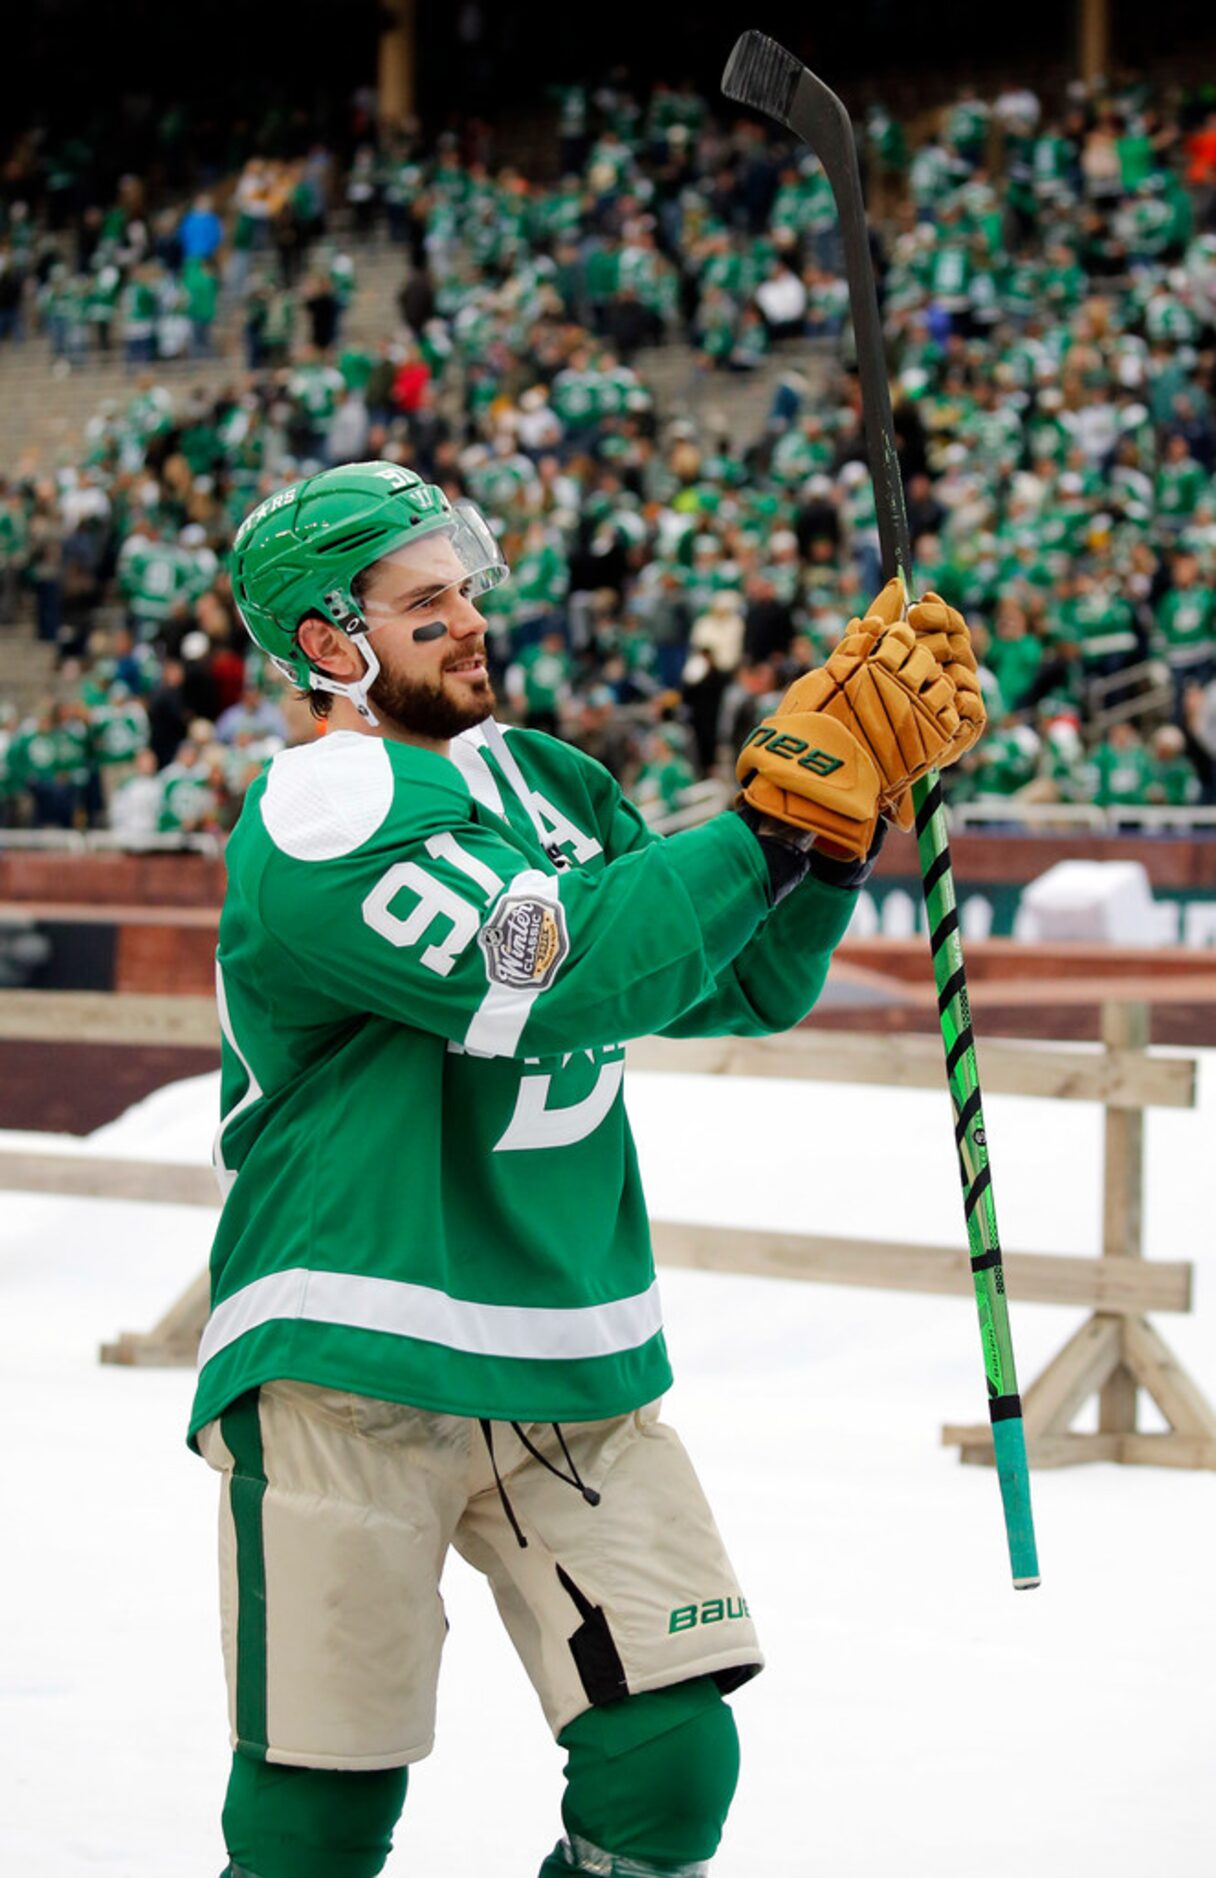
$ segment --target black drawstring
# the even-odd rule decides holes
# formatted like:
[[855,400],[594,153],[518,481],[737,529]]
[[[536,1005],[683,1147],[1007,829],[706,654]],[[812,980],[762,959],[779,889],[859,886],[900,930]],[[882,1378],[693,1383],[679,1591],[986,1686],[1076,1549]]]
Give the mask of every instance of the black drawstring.
[[519,1423],[512,1421],[511,1426],[527,1451],[543,1466],[558,1479],[575,1488],[586,1502],[593,1507],[599,1505],[601,1496],[597,1491],[585,1485],[577,1471],[559,1423],[550,1424],[556,1436],[570,1471],[568,1475],[553,1465],[531,1441]]
[[499,1471],[493,1445],[492,1423],[487,1419],[481,1418],[479,1423],[491,1462],[497,1489],[504,1511],[521,1549],[526,1549],[528,1542],[521,1528],[509,1499]]
[[[560,1424],[555,1422],[551,1424],[570,1472],[566,1474],[553,1464],[533,1443],[518,1422],[510,1422],[511,1427],[527,1452],[560,1481],[575,1488],[590,1507],[600,1505],[601,1495],[583,1482],[571,1455]],[[512,1506],[499,1470],[493,1443],[492,1422],[480,1417],[479,1424],[491,1463],[496,1487],[505,1514],[521,1549],[526,1549],[528,1543]]]

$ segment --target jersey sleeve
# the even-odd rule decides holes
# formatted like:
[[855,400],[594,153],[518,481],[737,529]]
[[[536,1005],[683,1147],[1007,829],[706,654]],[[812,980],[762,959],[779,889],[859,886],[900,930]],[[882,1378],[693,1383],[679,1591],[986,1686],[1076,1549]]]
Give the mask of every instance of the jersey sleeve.
[[[810,1012],[822,991],[833,951],[845,933],[857,899],[853,892],[808,879],[771,911],[739,954],[721,967],[708,991],[663,1028],[663,1034],[675,1037],[774,1034],[794,1027]],[[665,841],[650,829],[634,804],[613,784],[598,805],[598,818],[606,855],[621,856]]]
[[407,842],[392,840],[392,827],[352,853],[306,862],[276,852],[261,869],[256,901],[258,922],[294,992],[352,1017],[371,1014],[432,1033],[484,1055],[543,1056],[619,1042],[665,1028],[714,992],[719,975],[746,946],[768,913],[767,877],[760,849],[743,824],[731,815],[665,841],[640,843],[609,855],[604,866],[550,873],[470,805],[460,816],[448,802],[430,832],[414,818]]
[[825,983],[833,951],[845,933],[856,901],[852,892],[808,878],[784,899],[736,959],[718,977],[712,992],[665,1027],[663,1034],[674,1037],[775,1034],[796,1027],[815,1005]]

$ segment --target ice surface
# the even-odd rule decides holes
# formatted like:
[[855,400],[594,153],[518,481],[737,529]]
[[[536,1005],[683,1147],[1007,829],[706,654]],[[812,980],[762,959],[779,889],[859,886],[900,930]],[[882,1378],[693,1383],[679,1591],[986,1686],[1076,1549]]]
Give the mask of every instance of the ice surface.
[[[984,1383],[970,1302],[671,1271],[662,1280],[677,1379],[667,1410],[694,1452],[762,1629],[770,1667],[734,1700],[744,1747],[743,1777],[714,1878],[1210,1878],[1216,1867],[1212,1806],[1215,1478],[1099,1465],[1034,1476],[1044,1587],[1021,1595],[1010,1590],[996,1481],[937,1445],[942,1421],[982,1419]],[[215,1878],[224,1863],[217,1819],[228,1759],[213,1587],[213,1481],[181,1440],[192,1382],[186,1373],[100,1368],[96,1345],[120,1329],[148,1327],[204,1262],[211,1216],[201,1210],[3,1195],[0,1234],[0,1398],[6,1511],[0,1646],[0,1872],[30,1878]],[[654,1215],[961,1244],[961,1215],[946,1099],[929,1093],[634,1074],[628,1086]],[[444,1584],[450,1618],[436,1754],[415,1771],[390,1875],[532,1878],[557,1833],[560,1762],[482,1583],[454,1557]],[[1100,1110],[993,1097],[985,1106],[1006,1247],[1092,1253],[1099,1242]],[[1197,1314],[1159,1324],[1200,1383],[1216,1394],[1214,1094],[1209,1060],[1202,1109],[1149,1118],[1147,1252],[1197,1260]],[[174,1084],[78,1146],[79,1152],[204,1161],[214,1123],[215,1081]],[[1014,1328],[1023,1385],[1063,1341],[1081,1314],[1015,1302]]]

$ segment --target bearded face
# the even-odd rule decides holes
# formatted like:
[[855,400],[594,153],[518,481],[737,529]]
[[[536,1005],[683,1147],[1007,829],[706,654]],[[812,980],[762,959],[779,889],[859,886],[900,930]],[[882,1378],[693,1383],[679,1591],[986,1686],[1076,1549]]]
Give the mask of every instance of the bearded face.
[[369,690],[369,701],[381,722],[408,736],[432,742],[445,742],[489,718],[493,714],[497,700],[488,675],[483,633],[454,644],[445,635],[444,654],[436,670],[419,673],[377,647],[382,669]]

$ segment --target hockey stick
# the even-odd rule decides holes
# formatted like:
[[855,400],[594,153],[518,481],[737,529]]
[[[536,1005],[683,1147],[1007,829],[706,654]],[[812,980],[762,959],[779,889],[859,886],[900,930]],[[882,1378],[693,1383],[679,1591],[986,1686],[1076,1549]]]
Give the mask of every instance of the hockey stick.
[[[932,771],[913,787],[915,824],[962,1185],[974,1287],[980,1324],[995,1453],[1014,1587],[1027,1589],[1040,1583],[1021,1402],[1018,1392],[942,791],[939,775]],[[904,492],[895,443],[882,332],[852,123],[840,99],[778,43],[753,30],[738,39],[722,77],[726,97],[768,116],[798,136],[821,160],[835,199],[843,243],[865,427],[875,497],[884,579],[899,575],[907,592],[912,560]]]

